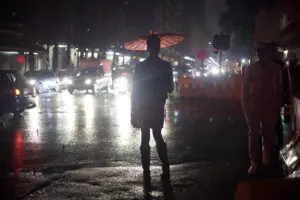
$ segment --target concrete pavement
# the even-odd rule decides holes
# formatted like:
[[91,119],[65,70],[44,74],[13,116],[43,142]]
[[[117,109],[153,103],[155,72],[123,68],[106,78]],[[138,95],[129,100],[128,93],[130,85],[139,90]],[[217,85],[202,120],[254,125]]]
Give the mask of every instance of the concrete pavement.
[[[66,93],[61,94],[44,94],[39,96],[37,100],[37,107],[24,113],[22,117],[14,120],[12,124],[2,135],[0,139],[0,160],[5,162],[1,165],[1,172],[11,172],[17,174],[1,181],[3,194],[12,195],[11,198],[0,198],[1,199],[96,199],[101,198],[120,199],[123,194],[125,199],[142,199],[142,181],[139,150],[140,136],[139,132],[130,126],[130,101],[128,96],[119,96],[111,97],[87,95],[70,95]],[[176,100],[170,100],[167,105],[166,111],[166,121],[163,134],[167,142],[172,169],[172,185],[176,199],[232,199],[236,182],[244,176],[248,167],[247,148],[247,130],[239,105],[223,101],[201,100],[186,101]],[[163,191],[159,179],[159,162],[153,139],[151,139],[151,160],[153,167],[153,181],[154,189],[153,196],[157,199],[163,199]],[[77,177],[84,177],[82,181],[77,181]]]
[[[31,185],[27,185],[27,190],[23,190],[24,187],[17,187],[16,192],[19,198],[29,200],[79,199],[84,200],[96,199],[100,200],[104,200],[140,199],[144,199],[143,191],[142,172],[141,167],[135,166],[129,167],[85,168],[67,171],[60,174],[53,175],[47,179],[40,174],[35,176],[32,174],[23,175],[23,179],[27,178],[27,180],[31,179]],[[159,166],[154,166],[151,168],[152,176],[152,187],[153,185],[152,199],[162,199],[191,200],[195,199],[212,200],[221,198],[225,200],[233,199],[237,181],[243,176],[243,170],[244,166],[240,165],[233,165],[229,163],[223,163],[200,162],[196,163],[188,163],[171,166],[171,175],[172,181],[171,185],[173,189],[172,196],[170,191],[165,192],[160,179],[161,170]],[[223,183],[226,179],[226,184]]]

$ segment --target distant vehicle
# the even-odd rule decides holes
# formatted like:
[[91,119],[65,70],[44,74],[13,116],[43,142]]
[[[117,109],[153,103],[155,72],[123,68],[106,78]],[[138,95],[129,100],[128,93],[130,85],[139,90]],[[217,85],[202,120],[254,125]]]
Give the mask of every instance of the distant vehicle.
[[193,72],[193,70],[188,66],[182,65],[178,65],[180,66],[173,67],[173,74],[174,78],[178,79],[179,78],[192,78],[194,77]]
[[130,87],[132,80],[132,68],[128,65],[121,65],[113,67],[112,74],[112,85],[114,90],[118,92],[127,92],[130,88]]
[[111,77],[109,76],[105,76],[103,70],[102,66],[97,66],[99,67],[89,67],[85,69],[82,69],[76,72],[75,71],[71,81],[73,83],[68,85],[68,90],[72,95],[75,90],[85,90],[86,92],[90,92],[94,95],[97,91],[101,91],[105,90],[108,91],[110,87],[111,83]]
[[13,113],[17,115],[21,113],[26,109],[28,109],[36,107],[35,101],[36,93],[34,87],[32,87],[27,79],[21,74],[17,71],[13,70],[0,70],[0,113],[1,115],[5,113]]
[[58,91],[59,89],[59,83],[60,83],[59,79],[54,73],[54,72],[46,70],[42,70],[38,71],[33,71],[27,72],[24,74],[29,80],[30,84],[36,88],[36,92],[38,93],[47,92],[51,90],[54,91]]
[[74,72],[72,69],[72,71],[68,70],[60,70],[56,72],[56,74],[59,79],[59,91],[66,90],[68,89],[68,85],[72,84],[72,76]]

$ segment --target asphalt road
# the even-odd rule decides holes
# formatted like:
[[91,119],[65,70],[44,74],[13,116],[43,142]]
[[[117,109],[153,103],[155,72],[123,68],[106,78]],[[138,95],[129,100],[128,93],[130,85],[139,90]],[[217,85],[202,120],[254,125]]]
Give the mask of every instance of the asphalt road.
[[[140,157],[139,152],[140,136],[139,131],[131,127],[130,120],[130,97],[126,95],[101,95],[81,94],[71,95],[67,93],[50,93],[37,96],[37,107],[26,111],[23,115],[11,121],[7,127],[1,134],[0,144],[1,156],[1,174],[8,172],[20,173],[25,172],[40,172],[46,175],[84,168],[119,167],[136,167],[140,165]],[[168,100],[166,107],[166,119],[163,134],[168,146],[171,164],[178,165],[192,163],[210,163],[202,177],[207,180],[211,178],[215,180],[215,184],[221,187],[233,178],[237,180],[247,169],[248,162],[247,155],[247,129],[239,103],[208,100]],[[154,141],[151,137],[152,157],[152,166],[160,165],[156,152]],[[209,187],[214,188],[214,184],[210,183]],[[224,171],[224,175],[217,173]],[[230,184],[236,184],[233,180]]]

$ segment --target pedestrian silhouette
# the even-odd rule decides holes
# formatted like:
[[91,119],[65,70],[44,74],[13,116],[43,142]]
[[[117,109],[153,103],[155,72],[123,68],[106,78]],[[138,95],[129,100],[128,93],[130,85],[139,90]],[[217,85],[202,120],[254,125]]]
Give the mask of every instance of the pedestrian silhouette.
[[[249,148],[249,154],[251,165],[248,171],[249,175],[256,176],[259,174],[270,171],[276,161],[275,156],[276,156],[275,141],[276,135],[275,131],[282,102],[283,97],[282,92],[281,67],[278,63],[274,62],[274,55],[276,55],[276,47],[271,44],[266,44],[265,47],[258,49],[258,54],[259,60],[249,65],[246,69],[243,76],[242,104],[249,130],[249,138],[248,142]],[[260,138],[263,137],[262,143],[263,147],[262,160],[260,158],[261,143]]]
[[160,39],[155,35],[149,35],[147,39],[147,48],[149,55],[145,61],[137,64],[134,72],[131,103],[131,122],[134,127],[141,129],[141,144],[140,148],[144,179],[144,189],[145,193],[151,192],[150,161],[150,148],[149,144],[150,138],[150,129],[152,129],[153,136],[156,142],[156,146],[159,157],[162,163],[162,173],[161,177],[164,182],[169,182],[170,180],[169,162],[166,144],[162,136],[161,129],[162,131],[165,114],[165,103],[169,93],[173,92],[173,78],[171,64],[159,58],[160,46]]

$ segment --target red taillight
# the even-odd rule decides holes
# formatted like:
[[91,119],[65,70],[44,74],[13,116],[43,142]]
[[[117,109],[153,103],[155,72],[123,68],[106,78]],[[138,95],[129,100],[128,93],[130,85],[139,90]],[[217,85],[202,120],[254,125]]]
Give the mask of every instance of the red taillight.
[[21,93],[20,89],[15,89],[14,92],[16,96],[19,96]]
[[128,73],[122,73],[122,77],[123,76],[127,77],[128,75]]

